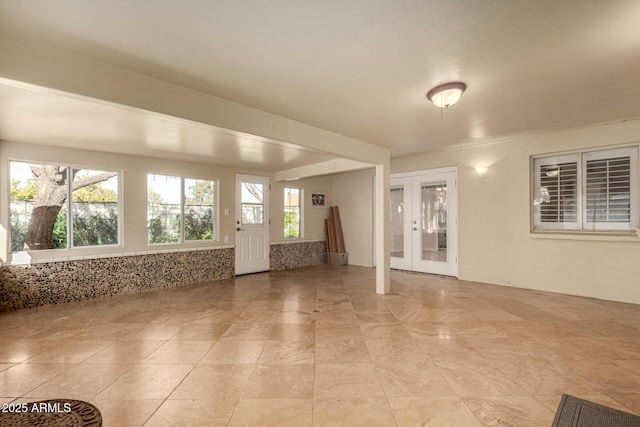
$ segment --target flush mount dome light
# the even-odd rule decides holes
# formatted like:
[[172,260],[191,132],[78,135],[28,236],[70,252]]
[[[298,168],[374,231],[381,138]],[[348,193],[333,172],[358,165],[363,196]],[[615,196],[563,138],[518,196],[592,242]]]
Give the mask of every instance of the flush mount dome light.
[[466,84],[459,82],[452,82],[436,86],[427,93],[427,98],[435,105],[440,108],[447,108],[458,102],[462,94],[466,88]]

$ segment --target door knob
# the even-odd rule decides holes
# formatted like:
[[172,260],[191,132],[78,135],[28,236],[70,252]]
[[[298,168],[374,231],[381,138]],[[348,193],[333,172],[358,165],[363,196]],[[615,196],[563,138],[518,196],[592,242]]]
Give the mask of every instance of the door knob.
[[413,226],[413,231],[418,231],[418,228],[414,227]]
[[237,226],[236,231],[241,231],[241,229],[242,228],[238,227]]

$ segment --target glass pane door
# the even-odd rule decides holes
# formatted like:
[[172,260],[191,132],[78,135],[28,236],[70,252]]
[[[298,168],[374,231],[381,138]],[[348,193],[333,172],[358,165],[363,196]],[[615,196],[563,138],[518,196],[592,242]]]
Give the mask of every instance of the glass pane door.
[[411,222],[412,213],[411,208],[411,180],[406,178],[392,178],[390,184],[390,218],[391,222],[390,231],[390,264],[392,268],[410,270],[412,262],[411,255],[411,233],[407,234],[407,228]]
[[452,168],[399,174],[390,178],[390,268],[453,276],[457,276],[457,188],[456,184],[457,170]]
[[391,235],[391,256],[393,257],[404,258],[404,243],[405,239],[404,234],[404,189],[403,185],[398,187],[392,187],[390,191],[390,205],[391,213],[390,211],[391,225],[390,229]]
[[417,271],[444,275],[457,276],[457,227],[456,220],[457,216],[456,171],[426,174],[412,177],[411,192],[413,199],[413,214],[411,227],[412,249],[412,270]]
[[446,181],[433,183],[421,184],[421,208],[420,223],[422,244],[421,259],[426,261],[447,262],[447,188]]

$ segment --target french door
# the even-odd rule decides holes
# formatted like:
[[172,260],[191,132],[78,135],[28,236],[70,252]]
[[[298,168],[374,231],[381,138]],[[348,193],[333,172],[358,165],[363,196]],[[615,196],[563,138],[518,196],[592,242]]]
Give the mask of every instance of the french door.
[[269,258],[269,177],[236,174],[236,210],[235,271],[236,275],[266,271],[270,269]]
[[390,263],[393,268],[453,276],[457,276],[457,168],[443,168],[410,173],[392,175],[390,184],[390,214],[391,222]]

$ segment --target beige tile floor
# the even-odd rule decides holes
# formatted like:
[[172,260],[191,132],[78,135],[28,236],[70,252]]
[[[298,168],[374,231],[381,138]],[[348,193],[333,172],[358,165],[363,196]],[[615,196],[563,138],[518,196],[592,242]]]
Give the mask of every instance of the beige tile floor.
[[437,276],[392,271],[392,294],[376,296],[373,268],[319,266],[285,272],[256,274],[220,282],[0,314],[0,402],[20,402],[54,398],[73,398],[92,402],[101,410],[107,426],[246,425],[277,426],[334,425],[429,426],[550,426],[562,393],[567,393],[640,415],[640,306],[460,281]]

